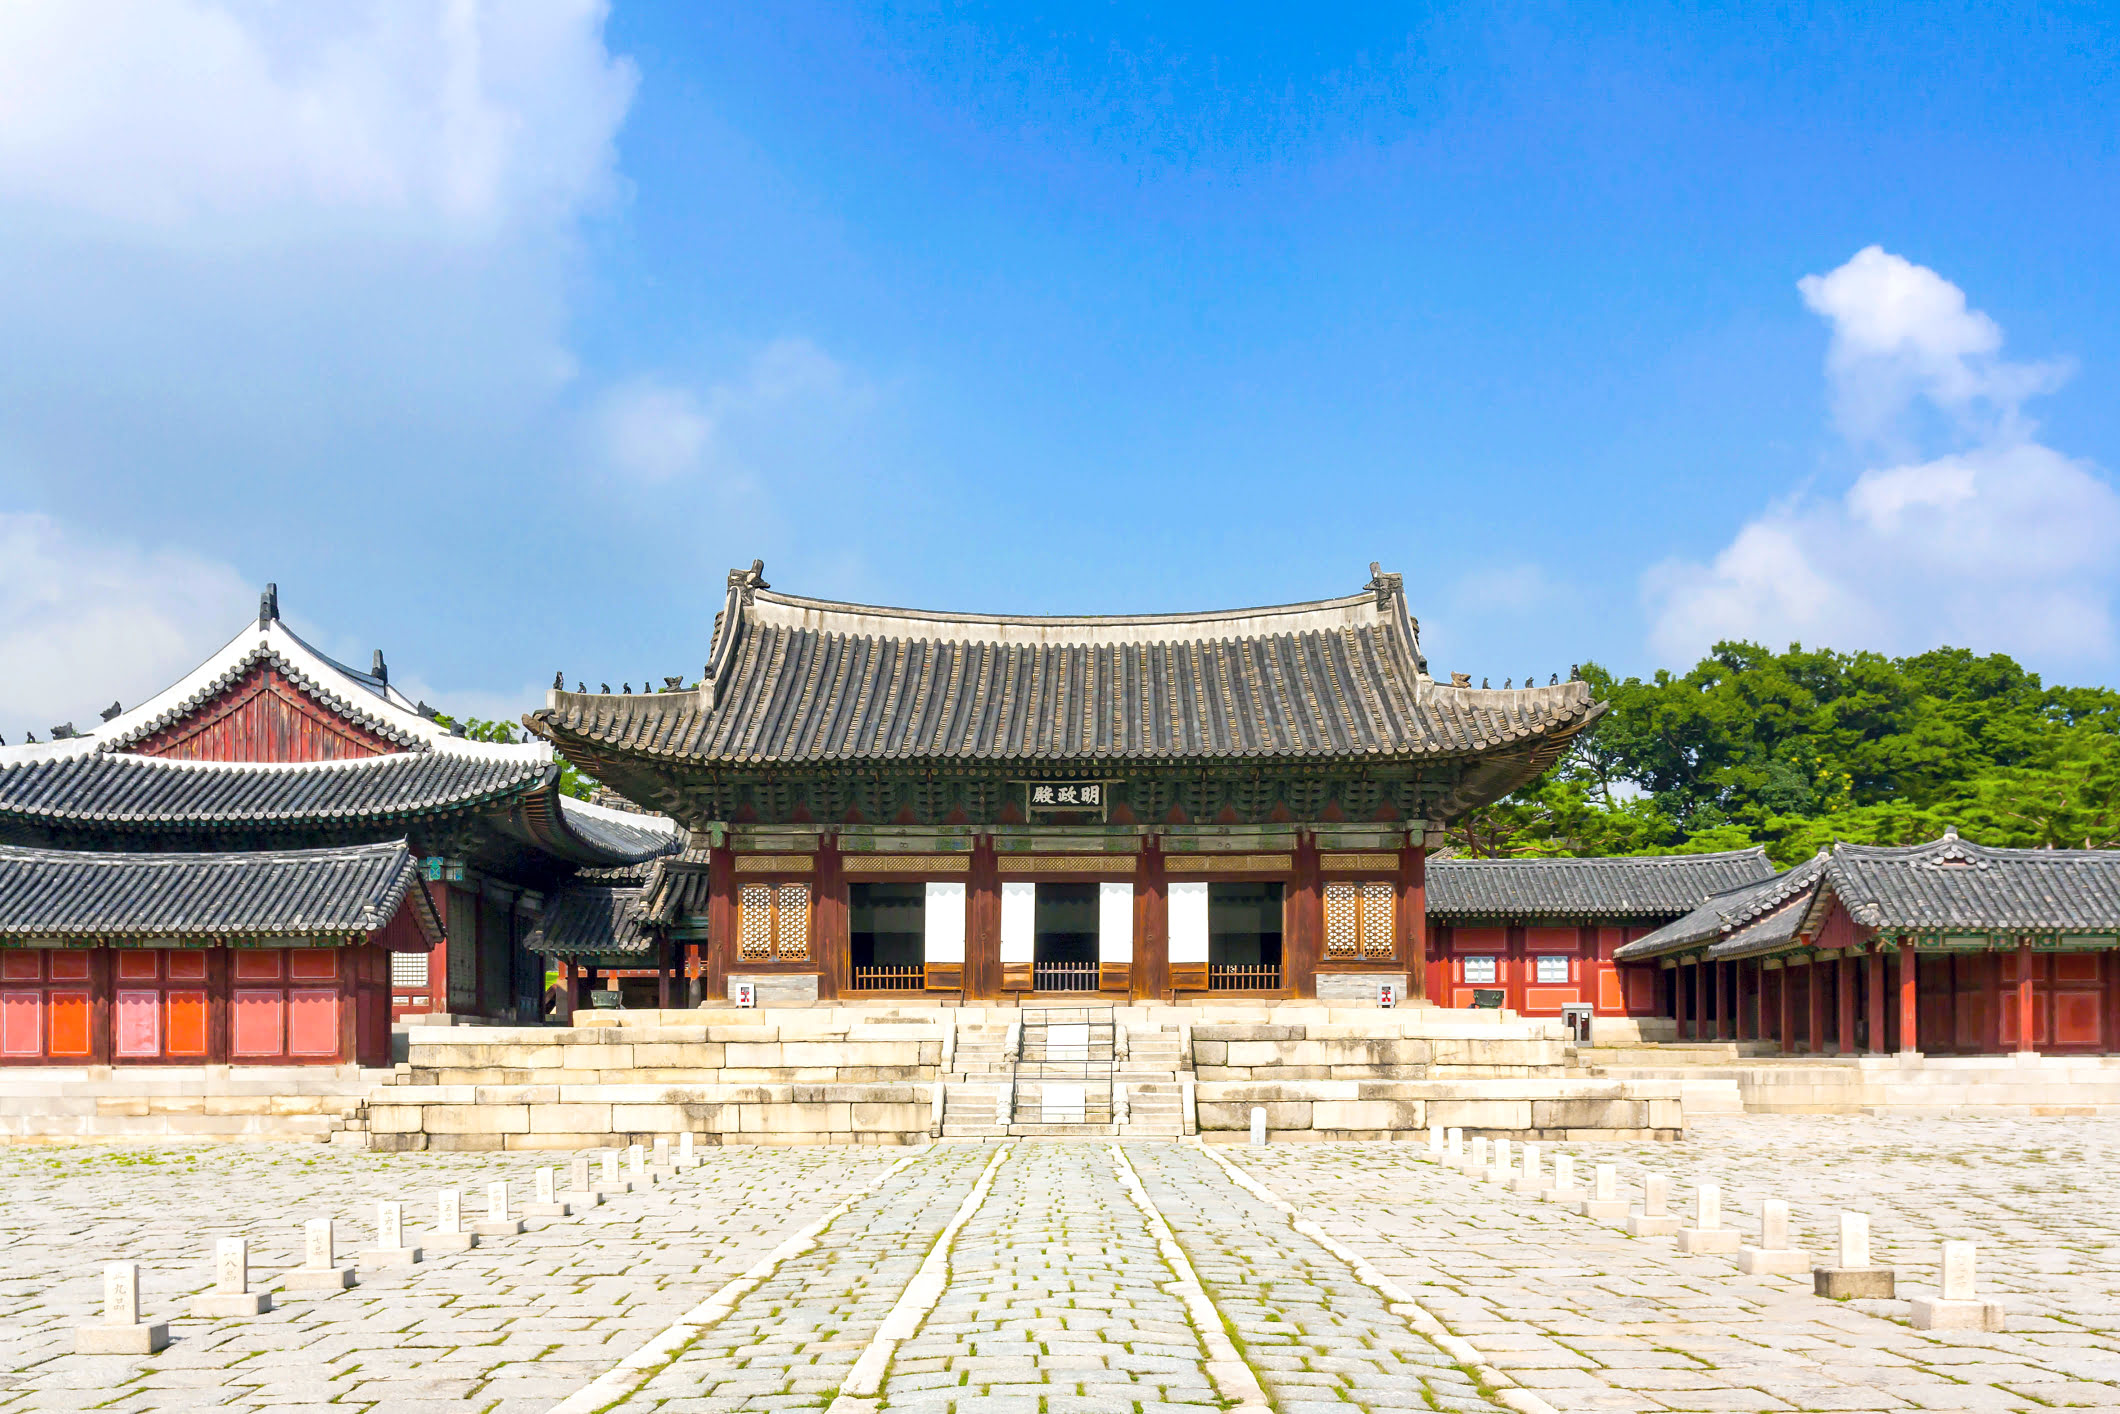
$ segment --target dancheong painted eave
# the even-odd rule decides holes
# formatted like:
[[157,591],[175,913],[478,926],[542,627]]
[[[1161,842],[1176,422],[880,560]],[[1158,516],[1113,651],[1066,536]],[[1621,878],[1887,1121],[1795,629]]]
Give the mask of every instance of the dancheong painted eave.
[[836,768],[1068,767],[1096,764],[1406,764],[1521,755],[1529,780],[1604,709],[1581,680],[1503,691],[1438,684],[1428,673],[1399,575],[1377,572],[1358,594],[1292,605],[1188,615],[1025,617],[932,613],[815,600],[771,591],[756,567],[732,573],[705,677],[692,689],[640,694],[554,692],[525,725],[577,760],[634,759],[709,768]]

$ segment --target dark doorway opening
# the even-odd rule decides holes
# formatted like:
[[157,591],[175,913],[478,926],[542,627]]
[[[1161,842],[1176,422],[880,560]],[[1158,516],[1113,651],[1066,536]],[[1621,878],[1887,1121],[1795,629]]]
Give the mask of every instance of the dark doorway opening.
[[925,885],[920,883],[854,883],[849,885],[849,956],[852,986],[857,990],[916,990],[923,986],[925,938]]
[[1098,983],[1098,940],[1099,918],[1098,887],[1095,883],[1041,883],[1037,884],[1034,929],[1034,987],[1040,991],[1096,991]]
[[1209,981],[1211,990],[1275,990],[1282,986],[1282,951],[1284,908],[1284,885],[1278,882],[1215,883],[1209,884]]

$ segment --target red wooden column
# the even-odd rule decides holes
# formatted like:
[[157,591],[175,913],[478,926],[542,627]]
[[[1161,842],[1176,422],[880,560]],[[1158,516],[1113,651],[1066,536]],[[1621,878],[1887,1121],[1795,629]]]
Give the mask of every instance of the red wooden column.
[[1868,1032],[1866,1052],[1872,1054],[1883,1054],[1886,1050],[1886,1006],[1885,959],[1881,949],[1873,947],[1867,958],[1868,970],[1867,1022]]
[[2027,1053],[2036,1052],[2035,1008],[2033,978],[2033,954],[2030,939],[2021,939],[2016,956],[2017,968],[2016,998],[2018,1041],[2018,1051]]
[[1918,993],[1917,988],[1919,972],[1918,954],[1910,944],[1902,943],[1897,953],[1899,1019],[1898,1048],[1901,1053],[1919,1053]]
[[1776,972],[1779,1001],[1779,1026],[1776,1038],[1783,1054],[1791,1054],[1795,1051],[1793,1024],[1793,971],[1785,958],[1782,965]]
[[1137,863],[1135,882],[1135,936],[1132,975],[1133,997],[1137,1000],[1161,1000],[1169,990],[1167,891],[1160,838],[1145,838]]
[[1677,1035],[1680,1040],[1693,1039],[1691,1010],[1689,1006],[1688,971],[1691,964],[1681,958],[1674,970],[1674,1007]]
[[1839,954],[1836,980],[1836,1015],[1835,1054],[1854,1054],[1856,1050],[1857,959],[1844,949]]
[[1805,971],[1807,1002],[1807,1028],[1804,1050],[1812,1054],[1824,1054],[1823,1030],[1824,1024],[1823,983],[1824,961],[1815,953],[1809,958]]
[[[703,1001],[712,1006],[728,1005],[727,977],[738,948],[738,908],[733,851],[723,847],[714,847],[710,852],[708,868],[708,939],[702,979]],[[582,968],[582,976],[587,980],[588,968]]]
[[1323,913],[1321,855],[1314,835],[1307,832],[1299,835],[1293,856],[1294,874],[1288,891],[1287,926],[1283,942],[1283,985],[1294,998],[1316,997],[1316,975],[1323,948]]
[[998,861],[991,836],[981,835],[975,841],[971,855],[968,878],[968,920],[964,972],[965,1000],[990,1000],[1000,996],[1001,973],[999,955],[1000,911],[1000,885]]
[[1736,993],[1735,1016],[1737,1040],[1757,1039],[1759,1017],[1756,995],[1748,995],[1746,977],[1756,975],[1757,963],[1740,960],[1734,964],[1735,977],[1733,985]]
[[819,966],[819,999],[835,999],[850,983],[849,897],[843,871],[843,861],[836,833],[819,839],[815,863],[812,925],[813,955]]
[[1425,853],[1419,831],[1409,834],[1409,843],[1402,847],[1398,880],[1398,905],[1396,955],[1408,974],[1407,991],[1409,1000],[1423,999],[1429,995],[1427,973],[1428,947],[1425,895]]

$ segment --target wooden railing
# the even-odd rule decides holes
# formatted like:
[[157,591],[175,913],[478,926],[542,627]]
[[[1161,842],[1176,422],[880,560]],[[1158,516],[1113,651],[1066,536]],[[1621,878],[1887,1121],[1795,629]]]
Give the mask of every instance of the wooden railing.
[[1209,966],[1209,991],[1234,991],[1279,990],[1282,985],[1279,964],[1253,965],[1216,964]]
[[1056,962],[1035,964],[1033,973],[1034,989],[1040,992],[1097,992],[1099,985],[1099,964],[1095,962]]
[[916,965],[857,966],[852,967],[852,989],[859,991],[918,991],[924,987],[924,966]]

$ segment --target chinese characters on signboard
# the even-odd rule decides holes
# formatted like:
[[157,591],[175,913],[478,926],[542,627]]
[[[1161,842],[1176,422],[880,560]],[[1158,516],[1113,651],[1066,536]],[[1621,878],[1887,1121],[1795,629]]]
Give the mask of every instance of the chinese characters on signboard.
[[1030,805],[1035,808],[1056,809],[1102,809],[1104,804],[1104,787],[1102,782],[1033,782],[1028,787]]

